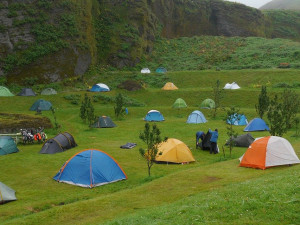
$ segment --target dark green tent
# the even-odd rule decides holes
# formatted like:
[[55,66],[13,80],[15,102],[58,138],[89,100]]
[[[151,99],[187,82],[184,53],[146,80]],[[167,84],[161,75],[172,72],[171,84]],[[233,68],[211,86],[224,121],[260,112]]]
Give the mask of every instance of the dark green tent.
[[112,121],[110,117],[106,116],[102,116],[98,118],[98,119],[92,127],[99,128],[111,128],[116,127],[116,124]]
[[0,183],[0,204],[1,204],[11,201],[17,200],[15,194],[15,190],[14,190],[1,182]]
[[17,146],[12,137],[8,136],[1,136],[0,139],[0,155],[4,155],[17,152],[20,150],[17,147]]
[[52,105],[49,101],[45,101],[45,100],[40,99],[38,100],[31,106],[30,110],[33,111],[42,110],[40,111],[50,110],[52,106]]

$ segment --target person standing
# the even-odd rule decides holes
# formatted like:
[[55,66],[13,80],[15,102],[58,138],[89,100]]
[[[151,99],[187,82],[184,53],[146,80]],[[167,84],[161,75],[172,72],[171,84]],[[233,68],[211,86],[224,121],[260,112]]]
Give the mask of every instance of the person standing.
[[217,154],[218,153],[217,148],[218,133],[218,129],[215,129],[215,131],[211,131],[210,129],[211,136],[210,141],[211,146],[210,147],[210,154],[215,153],[213,154]]
[[196,148],[201,147],[199,144],[199,140],[200,138],[202,142],[203,141],[205,136],[205,133],[202,131],[198,131],[196,134]]

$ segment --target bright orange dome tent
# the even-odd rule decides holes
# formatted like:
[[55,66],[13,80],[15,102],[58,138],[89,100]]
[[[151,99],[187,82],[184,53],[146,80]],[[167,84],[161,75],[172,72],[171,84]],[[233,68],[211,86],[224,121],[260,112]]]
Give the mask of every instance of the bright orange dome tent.
[[171,138],[170,138],[166,141],[159,145],[157,154],[155,160],[159,162],[163,162],[180,163],[194,162],[195,160],[189,148],[181,141],[177,139]]
[[162,89],[163,90],[177,90],[178,88],[171,82],[167,82]]
[[240,166],[245,167],[264,169],[275,166],[293,164],[300,163],[300,161],[295,152],[291,144],[285,139],[281,137],[273,136],[267,136],[269,137],[258,138],[251,144],[245,153],[240,159]]

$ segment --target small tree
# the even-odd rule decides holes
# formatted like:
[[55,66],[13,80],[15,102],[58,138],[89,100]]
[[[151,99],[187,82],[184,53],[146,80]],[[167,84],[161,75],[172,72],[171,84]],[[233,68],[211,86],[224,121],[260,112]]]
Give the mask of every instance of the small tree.
[[270,134],[274,136],[280,136],[280,137],[285,133],[287,132],[287,128],[284,115],[283,114],[284,112],[282,103],[279,100],[277,94],[274,97],[274,99],[271,99],[270,104],[268,108],[267,116],[270,124]]
[[298,117],[297,116],[294,120],[295,124],[296,132],[294,136],[297,137],[299,137],[299,128],[300,118]]
[[153,125],[151,130],[149,123],[146,123],[145,126],[144,131],[140,133],[139,137],[146,145],[146,150],[142,148],[139,149],[141,156],[145,158],[147,162],[148,174],[150,177],[151,175],[151,167],[152,167],[156,157],[158,150],[158,144],[162,142],[160,135],[161,134],[159,129],[156,124]]
[[220,83],[220,79],[219,81],[218,79],[213,87],[213,99],[215,103],[215,107],[212,112],[213,112],[213,118],[215,118],[217,113],[218,108],[222,107],[221,106],[221,100],[224,96],[224,91],[221,87]]
[[120,119],[121,118],[124,116],[125,112],[124,103],[124,99],[121,93],[119,93],[116,97],[116,106],[114,108],[116,118]]
[[300,101],[299,100],[299,96],[293,91],[286,89],[285,89],[282,94],[281,99],[283,110],[283,114],[287,129],[290,129],[292,126],[294,120],[299,110]]
[[54,127],[56,131],[60,131],[59,130],[61,126],[58,124],[55,112],[55,110],[52,106],[51,108],[51,110],[54,120]]
[[80,116],[81,118],[85,123],[88,122],[88,124],[90,127],[95,120],[94,108],[92,104],[91,98],[86,94],[85,95],[84,100],[82,102],[80,109]]
[[268,111],[269,102],[269,98],[267,94],[267,90],[266,86],[263,85],[261,89],[261,92],[258,99],[258,103],[259,104],[255,105],[256,111],[261,119],[262,117],[263,119],[263,115]]
[[[232,150],[235,144],[234,137],[235,137],[239,134],[233,129],[234,121],[232,120],[237,119],[239,119],[239,109],[238,109],[233,106],[226,111],[226,121],[230,121],[229,122],[227,126],[227,132],[226,132],[229,138],[228,144],[229,143],[230,157],[231,157]],[[223,151],[224,155],[226,154]]]
[[89,98],[87,94],[85,94],[84,99],[81,104],[80,109],[80,118],[85,122],[86,122],[87,116],[87,106]]

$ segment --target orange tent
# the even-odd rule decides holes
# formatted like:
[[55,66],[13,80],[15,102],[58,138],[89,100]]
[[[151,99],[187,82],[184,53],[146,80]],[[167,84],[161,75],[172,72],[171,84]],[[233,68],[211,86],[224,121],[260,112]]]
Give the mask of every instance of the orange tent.
[[283,165],[287,165],[291,164],[300,163],[300,161],[290,143],[285,139],[281,137],[273,136],[267,136],[269,137],[258,138],[251,144],[245,153],[240,159],[240,166],[245,167],[264,169],[274,166]]
[[171,82],[167,82],[162,89],[163,90],[177,90],[178,88]]

